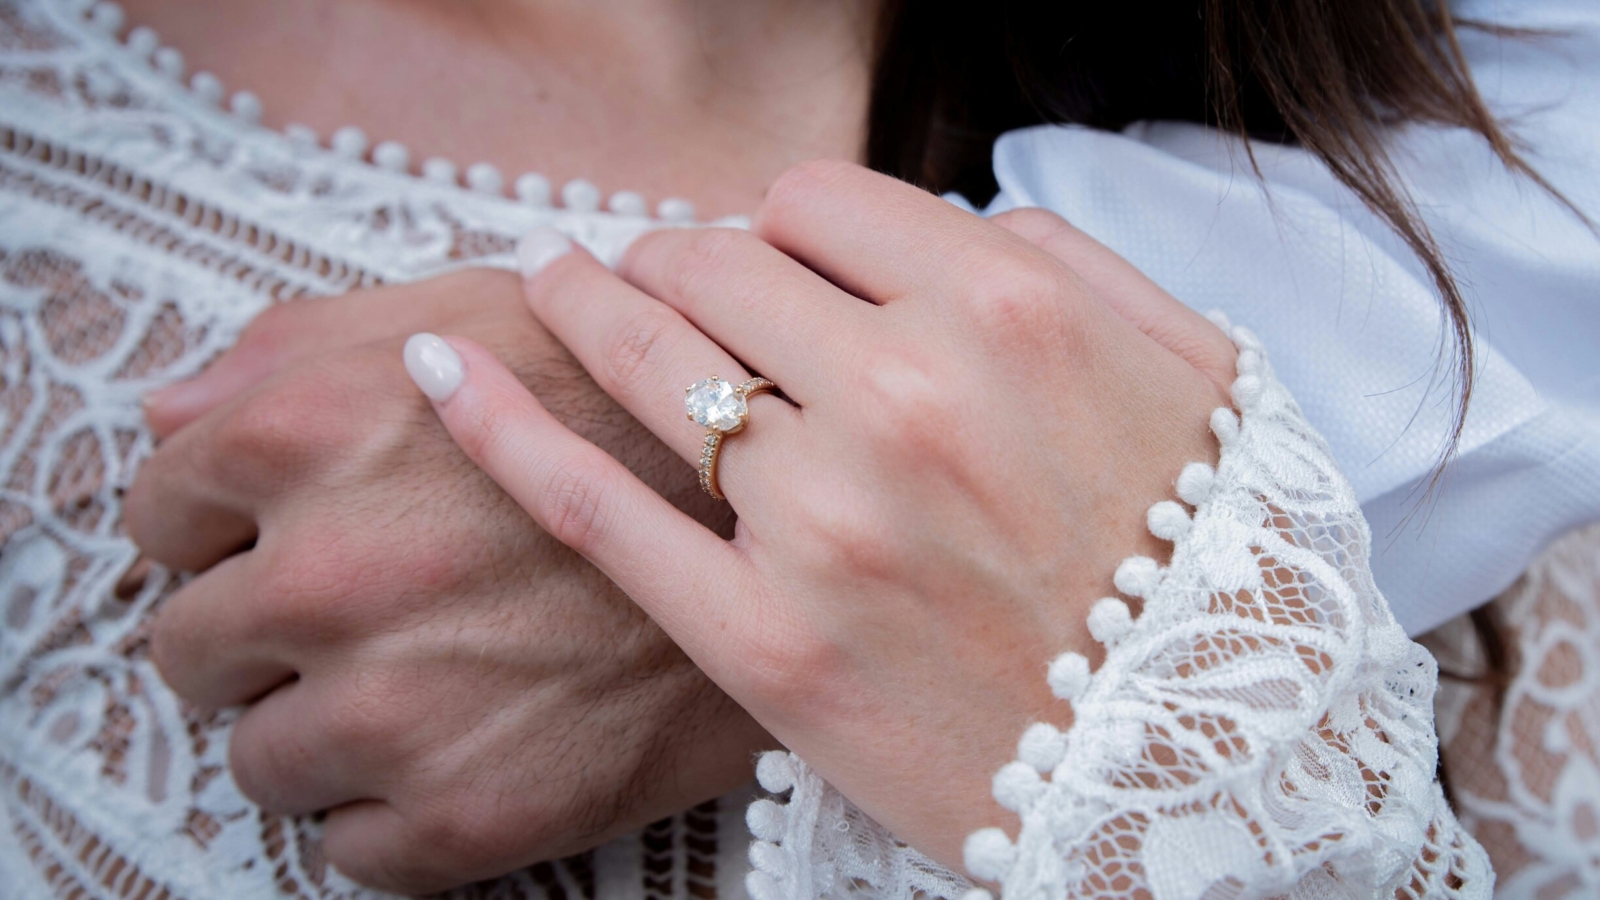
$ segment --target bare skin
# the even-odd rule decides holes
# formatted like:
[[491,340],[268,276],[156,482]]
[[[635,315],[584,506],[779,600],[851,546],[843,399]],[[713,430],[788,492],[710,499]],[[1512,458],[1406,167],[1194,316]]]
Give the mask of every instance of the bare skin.
[[341,126],[356,125],[374,141],[395,139],[410,148],[413,170],[427,157],[444,156],[462,165],[488,161],[512,179],[523,171],[539,171],[558,185],[572,178],[590,179],[606,191],[638,190],[653,202],[671,196],[690,198],[704,218],[751,212],[775,177],[796,162],[818,157],[859,159],[863,145],[874,3],[870,0],[651,0],[647,2],[540,0],[236,0],[224,4],[181,0],[131,0],[124,5],[131,21],[150,27],[184,53],[189,69],[214,72],[232,90],[252,90],[264,103],[266,125],[306,124],[325,137]]

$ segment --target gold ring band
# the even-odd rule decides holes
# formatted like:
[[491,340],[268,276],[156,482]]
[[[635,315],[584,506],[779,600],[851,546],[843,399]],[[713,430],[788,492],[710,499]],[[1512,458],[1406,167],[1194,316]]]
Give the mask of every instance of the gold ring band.
[[699,464],[699,481],[703,490],[716,500],[725,499],[720,490],[718,479],[718,465],[722,446],[726,437],[744,429],[749,417],[747,400],[751,397],[776,390],[776,385],[768,379],[756,377],[735,386],[716,375],[685,388],[685,403],[689,419],[706,428]]

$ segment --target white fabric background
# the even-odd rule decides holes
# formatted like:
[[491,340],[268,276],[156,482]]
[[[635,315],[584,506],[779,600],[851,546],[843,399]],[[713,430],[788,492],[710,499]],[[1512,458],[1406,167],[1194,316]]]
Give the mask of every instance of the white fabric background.
[[[1479,374],[1459,457],[1434,499],[1421,494],[1443,447],[1456,397],[1441,359],[1441,305],[1419,262],[1391,232],[1303,150],[1257,147],[1266,187],[1253,176],[1241,146],[1191,124],[1137,124],[1120,135],[1069,127],[1037,127],[1003,136],[993,155],[1001,192],[985,212],[1032,205],[1051,208],[1124,255],[1183,301],[1200,310],[1220,308],[1260,333],[1279,361],[1280,375],[1331,444],[1373,527],[1376,576],[1402,624],[1415,635],[1485,601],[1515,580],[1541,548],[1572,526],[1600,518],[1600,238],[1530,182],[1507,173],[1482,140],[1464,132],[1412,127],[1396,143],[1398,164],[1461,282],[1478,330]],[[1504,39],[1469,30],[1462,38],[1480,86],[1494,111],[1508,118],[1537,170],[1593,218],[1600,219],[1600,2],[1569,0],[1525,5],[1494,1],[1458,4],[1462,16],[1562,32],[1558,35]]]

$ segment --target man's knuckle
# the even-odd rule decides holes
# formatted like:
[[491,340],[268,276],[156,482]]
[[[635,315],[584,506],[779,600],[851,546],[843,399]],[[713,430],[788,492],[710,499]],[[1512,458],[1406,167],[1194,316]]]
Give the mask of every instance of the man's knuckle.
[[417,724],[409,713],[416,686],[382,661],[377,661],[350,677],[336,698],[323,706],[319,727],[323,728],[332,746],[387,748],[386,752],[395,752]]
[[282,787],[291,773],[299,770],[301,766],[318,764],[307,753],[294,751],[297,746],[290,735],[280,735],[270,739],[264,739],[235,731],[228,744],[229,768],[236,785],[244,796],[270,812],[282,812]]
[[123,526],[129,538],[137,547],[148,548],[170,520],[164,509],[162,484],[167,482],[166,472],[173,454],[171,448],[162,448],[141,466],[138,473],[123,499]]
[[149,652],[152,663],[163,680],[181,696],[185,694],[190,657],[189,647],[191,643],[189,630],[182,620],[173,614],[174,608],[169,606],[155,617],[151,627]]
[[327,592],[330,564],[340,562],[339,548],[329,544],[339,539],[323,531],[314,535],[296,534],[292,537],[287,536],[267,547],[259,547],[252,552],[259,554],[256,584],[261,596],[268,598],[274,607],[297,608],[304,597],[316,599]]
[[221,483],[258,483],[303,470],[322,456],[321,447],[342,440],[341,428],[333,417],[318,414],[319,407],[311,393],[299,385],[284,383],[250,398],[227,413],[212,436],[208,456]]
[[259,548],[252,552],[268,554],[252,589],[263,625],[297,637],[324,639],[335,637],[346,628],[358,627],[348,620],[358,618],[357,599],[374,596],[380,592],[361,588],[383,586],[394,563],[383,555],[360,546],[361,537],[348,533],[331,535],[324,532],[314,539],[285,540],[293,549],[285,553]]
[[208,447],[196,462],[197,475],[210,483],[232,486],[254,494],[275,495],[290,483],[292,474],[308,459],[294,432],[292,419],[279,415],[280,411],[261,404],[252,403],[231,413],[213,435]]

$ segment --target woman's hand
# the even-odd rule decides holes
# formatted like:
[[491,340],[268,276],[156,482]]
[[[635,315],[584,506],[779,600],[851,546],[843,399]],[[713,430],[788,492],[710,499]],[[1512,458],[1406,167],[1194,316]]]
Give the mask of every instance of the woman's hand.
[[1116,563],[1134,552],[1162,556],[1143,519],[1152,502],[1167,498],[1184,463],[1215,457],[1207,423],[1232,377],[1233,351],[1224,336],[1100,246],[1049,214],[1020,211],[997,225],[911,187],[845,163],[811,163],[791,171],[773,186],[752,230],[663,231],[640,240],[615,276],[553,234],[532,234],[522,245],[529,304],[607,392],[691,464],[700,459],[705,431],[684,418],[683,387],[713,374],[738,383],[756,372],[775,381],[792,403],[767,395],[750,399],[748,429],[724,439],[719,484],[740,518],[731,543],[684,515],[601,450],[561,426],[489,353],[469,341],[413,338],[409,362],[452,435],[546,530],[593,561],[651,615],[708,674],[780,740],[896,835],[947,864],[958,865],[965,834],[1009,817],[990,797],[990,781],[1031,721],[1066,723],[1070,708],[1053,698],[1044,674],[1050,659],[1068,649],[1094,655],[1084,614],[1111,586]]
[[232,732],[229,767],[242,792],[273,813],[327,811],[324,852],[339,869],[361,881],[412,894],[453,886],[589,847],[748,782],[750,754],[771,740],[603,576],[537,527],[451,443],[403,372],[399,347],[409,333],[427,327],[471,335],[498,351],[555,415],[611,453],[696,520],[731,534],[731,516],[699,493],[692,473],[599,390],[526,309],[515,275],[478,270],[419,283],[275,306],[200,377],[157,394],[147,409],[162,442],[126,498],[126,527],[148,555],[174,567],[204,571],[166,601],[151,633],[153,659],[178,694],[202,708],[247,703]]

